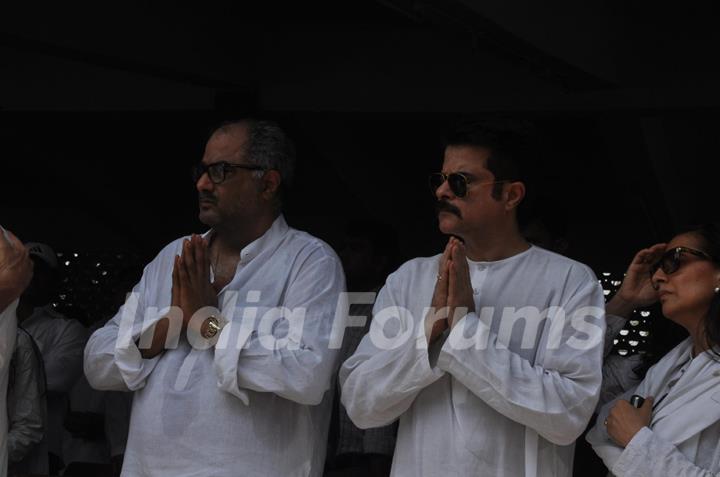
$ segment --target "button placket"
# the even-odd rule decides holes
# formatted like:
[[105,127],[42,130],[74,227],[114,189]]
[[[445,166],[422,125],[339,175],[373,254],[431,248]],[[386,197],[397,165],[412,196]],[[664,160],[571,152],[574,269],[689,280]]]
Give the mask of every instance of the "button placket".
[[476,265],[471,275],[471,284],[473,289],[473,293],[475,296],[479,295],[487,275],[487,265]]

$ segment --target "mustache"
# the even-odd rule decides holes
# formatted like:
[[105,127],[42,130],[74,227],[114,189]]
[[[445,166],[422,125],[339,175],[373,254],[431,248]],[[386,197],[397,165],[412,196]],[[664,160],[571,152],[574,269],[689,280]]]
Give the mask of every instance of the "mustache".
[[448,202],[444,200],[438,200],[435,205],[435,209],[437,213],[444,212],[452,213],[453,214],[460,218],[462,218],[460,210],[456,207]]
[[217,200],[215,196],[208,192],[201,192],[198,194],[198,198],[199,202],[206,201],[214,203],[217,203]]

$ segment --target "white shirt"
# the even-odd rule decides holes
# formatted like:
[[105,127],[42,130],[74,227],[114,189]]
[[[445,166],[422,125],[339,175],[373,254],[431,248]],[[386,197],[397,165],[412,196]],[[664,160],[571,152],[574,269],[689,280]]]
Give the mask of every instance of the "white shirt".
[[[588,433],[586,437],[612,474],[621,477],[651,476],[656,477],[708,477],[720,475],[720,363],[712,353],[703,352],[692,358],[693,342],[688,338],[667,354],[649,370],[645,378],[635,389],[631,389],[607,404],[601,409],[595,425]],[[625,448],[618,446],[609,436],[604,421],[619,399],[628,400],[633,393],[644,397],[653,396],[655,400],[650,423],[637,432]]]
[[[361,428],[385,425],[399,418],[400,423],[392,470],[394,477],[514,476],[537,475],[558,477],[571,475],[574,441],[584,430],[594,410],[601,383],[604,324],[603,291],[589,268],[577,262],[534,246],[524,252],[496,262],[475,262],[468,260],[477,313],[471,313],[458,322],[449,338],[426,349],[423,321],[433,295],[440,256],[410,260],[389,277],[376,302],[371,330],[341,369],[342,401],[354,422]],[[385,320],[378,318],[383,309],[394,306],[407,307],[411,321],[388,320],[383,336],[391,337],[415,327],[410,339],[394,349],[382,349],[374,338]],[[503,312],[533,305],[539,312],[553,306],[564,307],[568,320],[543,320],[530,318],[514,322]],[[460,350],[459,333],[463,331],[486,345]],[[575,313],[588,327],[570,319]],[[589,313],[582,307],[594,307]]]
[[[124,454],[127,440],[132,399],[132,392],[109,392],[92,389],[84,374],[75,384],[69,394],[68,409],[70,413],[90,413],[100,416],[104,421],[104,432],[102,436],[97,436],[91,440],[81,437],[76,437],[70,432],[66,430],[63,437],[63,460],[66,465],[76,462],[107,464],[111,462],[110,458]],[[100,322],[93,325],[89,331],[93,332],[103,326],[105,322]]]
[[[308,234],[288,227],[283,217],[279,217],[264,235],[243,249],[234,277],[218,296],[223,316],[231,322],[220,332],[217,346],[204,350],[193,349],[184,338],[177,347],[149,360],[143,360],[135,343],[145,329],[140,321],[146,307],[160,307],[149,321],[157,320],[171,301],[171,273],[175,255],[181,253],[182,239],[172,242],[147,266],[134,292],[140,297],[136,312],[128,312],[134,322],[131,337],[125,340],[121,327],[123,311],[131,306],[129,301],[108,324],[93,334],[85,350],[85,371],[90,384],[98,389],[135,391],[129,434],[122,475],[126,477],[174,476],[221,477],[254,476],[320,476],[322,471],[332,399],[331,387],[337,352],[328,346],[338,296],[344,289],[344,276],[338,258],[326,244]],[[269,335],[259,327],[262,322],[271,324],[272,335],[280,339],[288,335],[288,319],[263,320],[266,311],[280,306],[306,309],[302,336],[290,334],[289,345],[267,349],[261,340]],[[234,307],[225,303],[233,291],[239,292]],[[252,316],[255,311],[257,320],[242,320],[243,315]],[[246,329],[237,325],[242,321],[251,325]]]
[[64,421],[68,407],[68,399],[67,394],[82,375],[82,367],[83,351],[88,335],[86,328],[77,320],[69,319],[53,309],[51,305],[35,308],[30,316],[22,322],[22,326],[34,339],[41,353],[44,365],[47,382],[48,397],[47,402],[47,442],[49,451],[62,458],[63,451]]
[[17,300],[4,310],[0,310],[0,477],[5,477],[7,473],[8,458],[7,453],[7,408],[6,404],[7,388],[10,361],[14,350],[16,335],[16,319],[15,312],[17,305]]

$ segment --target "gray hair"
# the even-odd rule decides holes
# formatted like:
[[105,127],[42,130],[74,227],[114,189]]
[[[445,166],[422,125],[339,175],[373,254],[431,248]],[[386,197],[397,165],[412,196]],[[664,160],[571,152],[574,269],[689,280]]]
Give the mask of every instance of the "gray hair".
[[[294,145],[292,141],[276,122],[266,120],[244,119],[223,123],[215,132],[229,133],[237,127],[243,126],[247,127],[248,141],[245,151],[245,160],[251,164],[260,166],[267,170],[272,169],[277,170],[281,176],[283,188],[291,183],[294,174],[296,154]],[[256,171],[256,177],[261,177],[264,171]]]

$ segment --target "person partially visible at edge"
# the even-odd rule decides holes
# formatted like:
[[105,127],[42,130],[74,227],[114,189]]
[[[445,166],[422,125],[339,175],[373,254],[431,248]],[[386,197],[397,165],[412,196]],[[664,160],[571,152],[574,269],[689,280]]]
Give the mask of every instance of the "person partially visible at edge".
[[8,427],[6,405],[6,399],[9,368],[15,345],[17,320],[16,313],[18,299],[31,281],[33,265],[27,250],[19,239],[0,225],[0,477],[5,477],[7,473],[8,460],[7,447],[7,435]]
[[[295,153],[290,138],[273,122],[249,119],[223,125],[212,133],[194,177],[199,199],[199,219],[211,229],[201,236],[194,235],[171,242],[145,269],[142,277],[117,315],[91,336],[85,351],[85,372],[91,386],[103,390],[128,390],[135,391],[122,477],[144,477],[188,475],[223,477],[243,475],[320,476],[322,472],[332,400],[332,384],[337,352],[328,345],[338,297],[344,290],[344,278],[339,259],[327,244],[308,234],[289,227],[282,214],[281,190],[291,178]],[[295,311],[299,309],[304,319],[296,320]]]
[[[638,252],[632,260],[623,283],[613,299],[608,304],[607,313],[624,318],[636,308],[660,302],[664,316],[685,328],[689,336],[650,368],[642,381],[602,407],[595,425],[587,435],[587,439],[612,473],[618,477],[647,475],[655,477],[698,476],[716,476],[720,470],[720,225],[714,223],[688,229],[677,235],[668,244],[660,243]],[[634,394],[643,399],[639,408],[631,404],[630,399]]]
[[72,388],[82,375],[83,363],[83,350],[88,338],[88,331],[78,320],[67,317],[55,309],[51,302],[57,297],[61,280],[57,255],[48,244],[33,242],[25,244],[34,265],[34,275],[30,284],[22,295],[17,308],[17,316],[19,325],[30,334],[41,354],[47,382],[47,422],[45,436],[45,445],[48,451],[49,473],[58,474],[65,467],[64,450],[64,425],[68,412],[69,405],[68,394]]
[[[570,476],[572,471],[573,444],[587,425],[597,402],[601,381],[604,302],[602,290],[590,267],[528,243],[520,233],[516,213],[527,192],[522,167],[530,151],[517,133],[471,124],[459,127],[448,138],[441,172],[431,175],[431,185],[437,201],[439,230],[450,237],[442,254],[408,261],[388,278],[376,301],[373,324],[354,355],[341,366],[342,400],[351,419],[361,428],[379,427],[400,419],[391,476],[397,477],[438,476]],[[392,310],[403,318],[380,319],[381,312],[389,318]]]
[[[387,477],[390,472],[397,430],[397,423],[371,429],[360,429],[352,423],[340,401],[340,387],[336,384],[336,401],[334,405],[330,428],[325,477]],[[388,275],[398,264],[399,249],[397,235],[391,226],[378,220],[370,219],[354,219],[348,225],[338,252],[344,268],[348,289],[352,292],[371,293],[374,298]],[[348,315],[363,322],[360,326],[346,326],[340,351],[340,360],[344,361],[354,353],[363,336],[368,332],[372,321],[373,302],[351,304]]]
[[7,394],[8,436],[7,440],[9,471],[9,475],[45,475],[49,473],[48,451],[46,439],[47,423],[46,379],[41,353],[29,333],[20,326],[18,326],[14,353],[11,362]]

